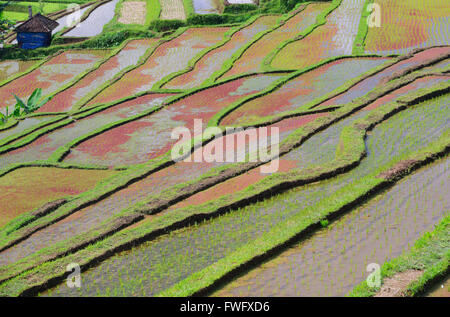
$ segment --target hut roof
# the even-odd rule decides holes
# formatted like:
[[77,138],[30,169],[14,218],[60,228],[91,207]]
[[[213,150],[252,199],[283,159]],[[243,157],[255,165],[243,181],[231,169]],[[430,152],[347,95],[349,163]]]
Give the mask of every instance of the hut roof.
[[50,32],[56,28],[56,27],[60,24],[38,13],[34,16],[20,25],[16,28],[16,32],[30,32],[35,33],[42,32],[47,33],[45,32]]

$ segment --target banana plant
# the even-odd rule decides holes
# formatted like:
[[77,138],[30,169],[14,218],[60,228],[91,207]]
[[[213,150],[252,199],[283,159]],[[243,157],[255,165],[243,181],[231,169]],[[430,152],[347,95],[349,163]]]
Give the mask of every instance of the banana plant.
[[6,111],[6,112],[4,115],[1,111],[0,114],[0,124],[4,124],[8,121],[9,115],[9,110],[7,106]]
[[51,100],[51,97],[48,97],[41,101],[40,102],[42,92],[42,88],[37,88],[28,99],[27,103],[24,102],[24,101],[14,94],[13,95],[15,98],[17,102],[15,106],[15,109],[13,113],[13,116],[17,117],[23,114],[28,114],[38,109],[44,105],[46,103]]
[[46,103],[51,100],[51,97],[48,97],[41,101],[40,101],[42,93],[42,88],[37,88],[31,95],[28,99],[26,103],[24,101],[14,94],[13,95],[17,102],[12,113],[9,113],[8,106],[4,115],[1,111],[0,114],[0,124],[5,124],[9,118],[14,117],[19,117],[25,114],[28,114],[40,108]]

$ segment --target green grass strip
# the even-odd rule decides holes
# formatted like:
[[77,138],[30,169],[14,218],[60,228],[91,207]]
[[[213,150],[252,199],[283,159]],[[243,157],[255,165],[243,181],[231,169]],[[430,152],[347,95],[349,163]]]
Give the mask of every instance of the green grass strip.
[[188,66],[184,69],[174,73],[172,73],[164,77],[153,85],[152,90],[160,89],[166,84],[172,80],[177,77],[185,74],[193,70],[198,62],[206,55],[210,52],[227,44],[232,38],[236,33],[253,23],[258,17],[256,16],[250,19],[245,23],[237,26],[226,32],[222,41],[210,47],[205,49],[197,54],[194,58],[189,61]]
[[31,67],[24,71],[20,73],[17,73],[10,77],[2,81],[0,81],[0,87],[2,87],[11,82],[15,80],[32,72],[40,67],[58,54],[55,54],[53,55],[38,61]]
[[268,34],[283,26],[288,20],[292,18],[297,14],[298,14],[306,8],[306,4],[305,6],[299,10],[294,10],[289,13],[282,16],[280,18],[277,22],[273,27],[259,33],[254,36],[252,40],[247,42],[247,44],[242,47],[231,56],[228,60],[224,62],[221,69],[213,73],[208,80],[205,81],[204,84],[207,85],[217,81],[231,69],[236,61],[244,54],[247,49],[257,42],[263,37]]
[[[320,228],[320,220],[329,220],[346,211],[362,198],[367,197],[390,185],[393,182],[377,177],[378,171],[363,178],[354,183],[350,184],[332,195],[325,202],[321,202],[314,206],[306,208],[310,216],[305,218],[303,212],[290,218],[265,234],[212,265],[192,275],[165,291],[161,292],[158,296],[174,296],[178,297],[195,295],[209,289],[218,282],[232,277],[233,272],[240,270],[244,267],[258,262],[273,251],[294,241],[305,231]],[[417,168],[425,162],[435,159],[435,155],[447,153],[450,148],[449,138],[450,130],[447,130],[444,136],[430,146],[409,156],[393,159],[397,162],[409,158],[418,160]],[[391,163],[389,167],[396,166]],[[387,165],[384,170],[388,169]]]
[[299,33],[296,37],[285,41],[265,58],[262,65],[263,69],[268,70],[275,70],[271,66],[271,64],[274,59],[282,49],[291,43],[302,39],[311,33],[317,28],[327,23],[327,16],[333,12],[341,4],[342,0],[333,0],[329,7],[319,14],[316,20],[316,23],[310,26],[303,31]]
[[[48,217],[43,217],[46,219],[40,219],[34,224],[35,228],[39,228],[39,226],[45,226],[58,220],[66,216],[71,213],[75,212],[80,205],[79,201],[78,204],[76,205],[71,205],[65,206]],[[326,125],[326,122],[323,121],[327,119],[319,118],[322,119],[317,121],[315,126],[311,125],[309,132],[306,126],[299,130],[298,135],[294,135],[286,140],[283,144],[287,144],[289,147],[289,142],[294,142],[294,144],[301,144],[301,136],[303,133],[303,138],[307,137],[308,134],[314,133],[314,126],[316,130],[318,126],[320,126],[319,122]],[[19,232],[15,232],[10,236],[6,235],[0,245],[4,246],[14,240],[14,238],[19,238],[22,234]],[[159,162],[155,162],[153,166],[155,168],[161,167],[165,164],[170,164],[170,159],[167,152],[167,155],[162,157]],[[87,201],[82,199],[80,201],[84,201],[83,205],[90,202],[88,201],[96,201],[97,198],[92,197],[100,197],[91,192],[80,196],[85,197],[89,197]],[[104,190],[104,195],[108,193],[108,189],[110,191],[118,190],[118,187],[110,186],[112,184],[108,183],[105,187],[106,187],[106,192],[104,188],[96,190],[99,191]],[[122,212],[121,215],[124,216],[128,215],[130,216],[134,214],[138,209],[129,208],[129,209]],[[340,111],[348,114],[352,112],[355,106],[350,104],[349,109]],[[95,239],[92,232],[81,235],[87,238],[90,237],[90,239]],[[166,195],[162,194],[157,199],[163,204],[167,197],[162,197]],[[176,189],[180,186],[174,186],[175,192],[176,190],[175,197],[172,193],[172,198],[169,197],[169,199],[176,199],[176,195],[180,195]],[[118,217],[114,217],[108,220],[105,220],[105,224],[109,221],[110,223],[115,221]],[[141,174],[140,176],[136,176],[136,168],[131,173],[135,172],[135,177],[140,178],[145,177]],[[120,179],[119,177],[119,182],[126,182],[127,179],[123,177]],[[112,227],[106,225],[102,228],[107,231]],[[366,105],[368,101],[363,100],[362,103]],[[80,236],[78,236],[79,239],[73,241],[76,243],[80,240]],[[56,254],[50,250],[46,250],[54,255]],[[204,175],[204,179],[210,176],[208,175]],[[392,90],[392,88],[387,87],[388,91]],[[374,95],[376,96],[371,97],[375,99],[379,96]],[[25,262],[29,265],[31,265],[31,262]],[[247,171],[249,169],[254,167],[247,167]],[[65,246],[70,245],[70,243],[66,243]],[[43,253],[39,252],[41,258]],[[123,185],[130,183],[129,178],[127,183]],[[425,90],[426,94],[430,90]],[[63,243],[60,247],[64,247]],[[337,117],[339,112],[336,112]],[[138,205],[134,207],[140,207]],[[98,230],[94,232],[98,233]],[[44,249],[42,252],[46,252]]]
[[[11,135],[8,137],[0,139],[0,151],[1,153],[2,149],[13,142],[22,138],[42,128],[58,122],[62,120],[67,118],[67,116],[63,115],[59,116],[57,115],[54,119],[47,121],[31,127],[22,131],[19,133]],[[23,118],[19,120],[15,119],[10,120],[7,124],[12,123],[14,128],[21,120],[26,120],[26,118]]]
[[[303,113],[304,113],[318,105],[346,91],[367,77],[371,76],[398,62],[398,60],[392,60],[376,67],[345,83],[331,92],[323,96],[305,104],[294,110],[282,112],[275,115],[271,115],[246,122],[246,125],[260,125],[269,122],[274,122]],[[294,71],[286,76],[276,81],[264,90],[260,92],[247,97],[223,109],[212,118],[208,126],[215,126],[220,124],[220,121],[232,112],[245,104],[255,99],[260,98],[277,90],[290,81],[306,73],[314,70],[325,65],[341,59],[350,58],[361,58],[358,56],[340,56],[326,59],[316,64],[300,70]]]
[[[340,209],[351,201],[363,197],[385,180],[372,177],[372,179],[366,178],[347,188],[345,193],[335,193],[336,198],[318,205],[312,212],[312,216],[306,219],[299,217],[302,219],[291,218],[282,226],[276,228],[263,237],[271,239],[258,239],[252,242],[245,248],[240,249],[236,252],[204,270],[195,274],[161,294],[165,296],[180,296],[191,295],[213,283],[218,277],[227,274],[228,270],[238,267],[240,262],[271,249],[275,245],[282,244],[296,236],[303,230],[313,224],[317,224],[329,214]],[[46,283],[50,280],[61,280],[65,275],[65,264],[73,262],[79,263],[83,267],[88,267],[94,263],[109,256],[126,245],[132,246],[138,240],[144,240],[150,236],[149,227],[157,227],[161,218],[136,228],[126,229],[114,235],[87,247],[80,251],[60,259],[43,264],[5,283],[0,286],[0,294],[10,296],[17,296],[42,285],[47,287]],[[424,160],[434,156],[430,154],[441,150],[444,143],[448,146],[448,134],[420,153],[427,153],[418,155]],[[355,145],[351,145],[346,151],[351,156]],[[171,215],[173,221],[180,217],[178,212]],[[363,142],[359,142],[357,147],[364,147]]]
[[355,40],[353,44],[353,49],[352,53],[355,54],[364,54],[365,48],[365,40],[367,36],[369,29],[367,20],[371,13],[368,10],[369,5],[373,3],[375,1],[373,0],[366,0],[362,10],[361,18],[359,23],[358,30]]
[[[400,256],[385,263],[381,268],[381,276],[382,280],[386,279],[409,269],[418,269],[424,271],[420,278],[410,283],[404,292],[405,296],[415,296],[422,295],[431,284],[438,279],[444,277],[449,270],[450,260],[450,214],[447,214],[431,232],[427,232],[414,243],[413,247],[405,252]],[[374,296],[379,290],[379,288],[373,288],[368,286],[366,281],[363,281],[354,288],[347,296],[354,297],[367,297]]]
[[159,0],[146,0],[147,6],[146,25],[150,25],[150,23],[154,21],[159,19],[161,11],[161,6]]
[[18,125],[19,120],[18,120],[14,118],[10,118],[6,123],[0,123],[0,132],[10,129]]
[[65,156],[70,153],[70,149],[90,138],[92,138],[109,130],[125,124],[142,118],[152,114],[153,113],[162,108],[162,105],[157,105],[145,111],[133,116],[107,124],[91,132],[73,140],[70,142],[54,151],[47,161],[51,163],[61,162]]
[[191,16],[195,15],[195,11],[192,0],[183,0],[183,4],[186,17],[187,18],[191,17]]

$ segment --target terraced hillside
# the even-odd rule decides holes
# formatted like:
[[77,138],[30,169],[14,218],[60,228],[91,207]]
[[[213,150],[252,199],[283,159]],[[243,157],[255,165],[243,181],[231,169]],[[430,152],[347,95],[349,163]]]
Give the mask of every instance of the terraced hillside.
[[[0,296],[330,296],[421,295],[437,280],[448,278],[450,253],[448,193],[450,134],[450,53],[448,11],[443,1],[428,2],[379,0],[381,27],[368,26],[370,0],[342,0],[301,2],[284,14],[253,9],[232,23],[213,25],[189,25],[199,15],[225,12],[222,1],[193,2],[181,1],[158,1],[159,20],[183,20],[184,26],[150,37],[132,37],[109,49],[71,49],[54,52],[44,58],[25,60],[4,59],[0,65]],[[82,287],[68,288],[66,266],[74,263],[81,268]],[[51,98],[37,110],[15,113],[17,98],[27,101],[31,104],[45,98]],[[368,265],[380,265],[381,284],[374,287],[368,284]],[[397,275],[410,272],[407,285],[394,293],[387,290]],[[135,17],[117,9],[108,27]],[[156,2],[147,0],[139,6],[149,11]],[[138,25],[147,25],[150,16],[141,14]],[[42,89],[42,96],[35,97],[37,88]]]

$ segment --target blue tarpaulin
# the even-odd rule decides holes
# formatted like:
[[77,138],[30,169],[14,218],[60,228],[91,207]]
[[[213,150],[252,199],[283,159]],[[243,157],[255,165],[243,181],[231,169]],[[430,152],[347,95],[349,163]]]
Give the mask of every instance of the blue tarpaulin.
[[17,34],[17,39],[19,47],[23,49],[35,49],[41,47],[46,47],[50,45],[51,43],[51,33],[36,33],[21,32]]

